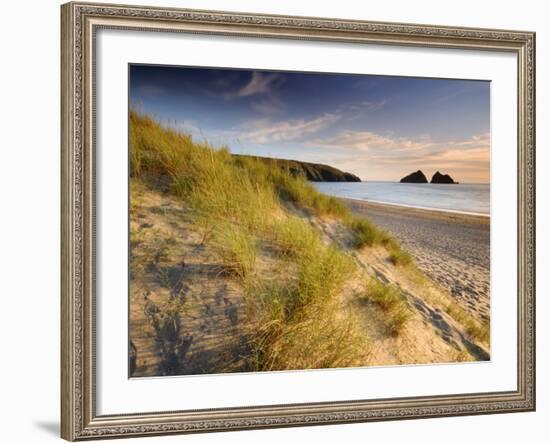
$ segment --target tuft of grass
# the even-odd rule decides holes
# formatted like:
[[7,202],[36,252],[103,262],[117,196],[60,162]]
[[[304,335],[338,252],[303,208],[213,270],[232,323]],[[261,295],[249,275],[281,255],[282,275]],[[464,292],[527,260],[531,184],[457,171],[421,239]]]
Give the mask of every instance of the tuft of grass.
[[347,223],[354,235],[354,247],[358,249],[368,246],[379,245],[377,244],[385,245],[390,239],[389,235],[384,231],[380,229],[369,220],[365,218],[360,218],[350,217]]
[[404,329],[407,323],[412,318],[412,311],[403,293],[396,286],[382,283],[379,279],[373,278],[367,284],[367,288],[366,297],[379,306],[386,316],[384,320],[392,336],[398,336]]
[[274,225],[271,234],[274,243],[281,254],[291,258],[305,254],[312,244],[318,244],[320,240],[319,235],[306,221],[294,216],[289,216]]
[[257,254],[257,245],[256,241],[251,234],[241,228],[231,225],[224,225],[215,230],[212,239],[212,244],[217,251],[223,264],[224,272],[230,275],[234,275],[243,282],[245,282],[252,277],[255,266]]
[[268,170],[269,179],[275,186],[281,199],[293,202],[299,206],[310,210],[316,214],[321,216],[326,215],[341,218],[343,219],[350,216],[350,212],[346,205],[338,198],[320,193],[312,184],[307,181],[303,175],[299,175],[293,174],[290,170],[275,165]]
[[385,231],[380,229],[369,220],[365,218],[359,218],[351,217],[346,220],[348,225],[354,235],[353,244],[355,248],[360,249],[366,246],[382,245],[388,250],[391,263],[397,266],[406,266],[412,263],[412,258],[410,254],[402,248],[400,244]]
[[284,370],[349,366],[359,363],[369,349],[356,324],[337,315],[338,295],[348,277],[355,269],[355,264],[351,258],[338,249],[324,245],[312,227],[303,222],[289,218],[286,227],[274,240],[284,246],[296,272],[276,280],[256,279],[249,287],[247,302],[250,312],[249,317],[256,320],[250,344],[252,352],[250,358],[251,366],[257,370]]
[[318,302],[325,301],[331,298],[341,290],[342,286],[355,270],[355,262],[347,255],[338,249],[332,246],[325,247],[320,241],[317,245],[311,245],[310,249],[296,259],[298,279],[297,284],[300,304],[305,305],[313,301]]
[[392,240],[388,244],[386,247],[390,254],[389,259],[393,265],[398,266],[406,266],[412,263],[412,258],[410,254],[406,251],[402,249],[402,248],[399,244]]
[[384,311],[390,311],[403,301],[404,297],[401,292],[396,286],[383,284],[379,279],[371,279],[367,285],[367,297],[378,305]]
[[391,316],[388,320],[387,325],[392,336],[398,336],[404,329],[407,323],[411,317],[411,313],[408,308],[404,306],[392,312]]
[[[286,319],[292,317],[297,311],[311,304],[327,302],[340,293],[345,282],[356,270],[356,265],[353,259],[341,250],[333,246],[324,244],[316,230],[304,221],[294,217],[290,217],[274,227],[273,240],[275,246],[292,265],[292,270],[286,282],[281,282],[277,290],[279,295],[273,299],[283,304]],[[286,293],[284,297],[279,296]]]
[[316,213],[320,215],[330,215],[335,217],[344,218],[348,216],[349,210],[345,204],[339,199],[335,197],[323,194],[316,191],[317,193],[313,199],[312,206]]

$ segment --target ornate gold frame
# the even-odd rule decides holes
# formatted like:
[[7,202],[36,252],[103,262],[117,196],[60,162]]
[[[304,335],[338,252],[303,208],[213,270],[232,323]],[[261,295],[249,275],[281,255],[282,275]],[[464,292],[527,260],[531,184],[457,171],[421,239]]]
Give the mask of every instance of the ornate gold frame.
[[[61,434],[67,441],[99,438],[326,424],[523,411],[533,411],[535,407],[535,33],[527,32],[310,18],[83,3],[69,3],[62,6],[62,59],[62,129],[62,285]],[[219,409],[98,416],[95,409],[94,326],[95,267],[94,107],[94,35],[99,28],[196,33],[260,37],[472,49],[515,52],[518,62],[518,379],[516,391],[441,396]]]

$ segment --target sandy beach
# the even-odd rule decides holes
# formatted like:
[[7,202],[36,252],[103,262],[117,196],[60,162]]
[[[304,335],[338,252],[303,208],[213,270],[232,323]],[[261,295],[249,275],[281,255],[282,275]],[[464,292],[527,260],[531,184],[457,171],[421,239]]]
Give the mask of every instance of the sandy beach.
[[403,207],[348,199],[343,199],[357,216],[365,216],[400,240],[413,255],[420,269],[442,286],[449,290],[458,303],[480,319],[489,319],[490,291],[490,218],[481,216]]

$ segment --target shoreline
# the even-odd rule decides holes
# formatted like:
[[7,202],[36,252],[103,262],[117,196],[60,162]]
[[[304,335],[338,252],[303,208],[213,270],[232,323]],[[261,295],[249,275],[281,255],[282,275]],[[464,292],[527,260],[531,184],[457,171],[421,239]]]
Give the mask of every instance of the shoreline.
[[409,205],[405,204],[391,203],[375,200],[369,200],[357,198],[349,197],[341,197],[333,196],[340,199],[345,200],[350,200],[359,202],[363,202],[368,204],[408,209],[430,212],[447,213],[455,215],[461,215],[484,218],[490,218],[490,214],[466,211],[428,207]]
[[366,210],[370,209],[396,213],[397,214],[407,215],[438,220],[445,220],[457,223],[471,223],[485,225],[490,225],[490,215],[458,211],[445,210],[434,208],[428,208],[405,205],[394,204],[376,201],[359,199],[344,197],[337,197],[348,205],[352,209],[360,207]]
[[355,199],[341,198],[354,215],[367,218],[399,240],[415,259],[417,266],[430,278],[448,290],[455,299],[466,309],[480,319],[488,319],[490,315],[490,217],[441,211],[437,211],[371,202]]

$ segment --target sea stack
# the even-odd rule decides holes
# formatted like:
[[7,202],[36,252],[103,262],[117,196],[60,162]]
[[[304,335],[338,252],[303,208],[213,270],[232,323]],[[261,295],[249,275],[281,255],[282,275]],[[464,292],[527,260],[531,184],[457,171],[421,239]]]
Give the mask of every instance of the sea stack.
[[426,177],[422,171],[418,169],[418,171],[412,173],[408,175],[400,180],[400,183],[428,183],[428,181]]
[[433,176],[430,183],[435,184],[458,184],[458,182],[455,182],[450,175],[446,174],[444,175],[437,171]]

